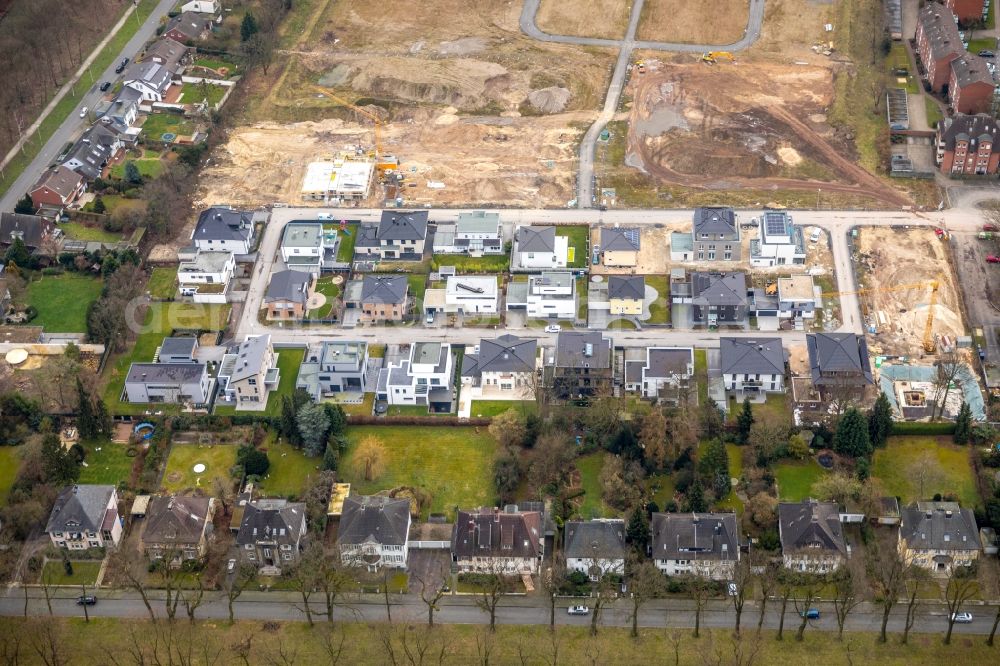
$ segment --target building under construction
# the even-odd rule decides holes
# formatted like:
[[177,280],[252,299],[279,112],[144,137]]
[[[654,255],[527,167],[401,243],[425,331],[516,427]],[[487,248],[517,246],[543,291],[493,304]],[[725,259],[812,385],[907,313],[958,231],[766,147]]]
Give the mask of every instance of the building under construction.
[[304,201],[319,201],[336,204],[343,202],[364,200],[370,195],[374,180],[375,168],[375,161],[366,156],[351,154],[342,154],[330,161],[313,162],[308,165],[301,192],[301,196]]

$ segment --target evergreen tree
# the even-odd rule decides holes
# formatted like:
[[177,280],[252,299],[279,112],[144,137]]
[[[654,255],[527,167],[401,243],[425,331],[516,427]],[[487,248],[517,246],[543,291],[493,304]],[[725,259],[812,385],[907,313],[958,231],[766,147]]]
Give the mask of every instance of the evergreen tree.
[[267,473],[270,465],[269,459],[266,453],[258,449],[251,444],[239,447],[237,454],[237,464],[242,466],[246,475],[261,476]]
[[97,430],[99,435],[109,437],[113,434],[113,421],[105,403],[102,398],[98,398],[96,402],[96,408],[94,417]]
[[35,208],[30,195],[26,193],[22,199],[18,200],[15,206],[14,212],[18,214],[34,214]]
[[626,539],[638,553],[645,554],[647,545],[650,537],[650,526],[645,512],[641,506],[635,507],[630,515],[626,530]]
[[870,443],[875,448],[881,448],[887,443],[887,439],[891,432],[893,421],[891,406],[885,394],[880,392],[877,400],[868,415],[868,427]]
[[747,444],[751,429],[755,421],[751,404],[748,397],[744,399],[741,413],[739,414],[737,422],[738,428],[738,441],[742,446]]
[[106,207],[100,194],[99,194],[94,198],[92,209],[95,214],[104,214],[106,211]]
[[21,268],[31,268],[34,263],[30,253],[22,238],[16,237],[6,253],[5,259],[5,263],[12,263]]
[[323,470],[336,471],[339,463],[339,454],[337,445],[328,443],[325,449],[323,459],[322,468]]
[[704,490],[701,481],[697,477],[689,488],[685,498],[685,512],[703,512],[707,510],[707,505],[704,494]]
[[955,429],[953,437],[954,442],[958,444],[966,444],[969,442],[971,433],[971,409],[967,403],[963,400],[961,404],[960,409],[955,422]]
[[296,420],[304,451],[311,456],[319,456],[324,454],[327,439],[326,434],[329,430],[330,422],[322,405],[307,404],[299,410]]
[[124,173],[124,178],[127,183],[137,185],[142,183],[142,175],[136,163],[132,159],[125,162]]
[[98,436],[99,429],[94,416],[92,403],[90,397],[85,391],[82,382],[78,376],[76,381],[76,385],[78,396],[78,412],[77,425],[80,436],[83,440],[91,440]]
[[251,12],[247,11],[245,14],[241,24],[241,41],[246,42],[259,31],[259,27],[255,18]]
[[729,493],[730,484],[729,475],[729,464],[728,453],[724,443],[718,438],[705,444],[700,453],[698,466],[699,472],[703,479],[711,485],[719,499]]
[[282,402],[280,422],[280,433],[289,443],[296,446],[300,445],[301,441],[297,424],[295,407],[291,397],[286,395],[282,397]]
[[842,416],[833,437],[833,448],[837,453],[855,458],[867,457],[871,452],[871,444],[869,436],[867,419],[855,408],[851,407]]
[[334,439],[342,437],[347,427],[347,416],[340,404],[322,403],[330,423],[329,429],[327,434],[328,438]]
[[47,481],[57,487],[67,485],[74,482],[79,476],[79,467],[73,456],[64,449],[57,434],[49,433],[42,440],[41,454],[44,473]]

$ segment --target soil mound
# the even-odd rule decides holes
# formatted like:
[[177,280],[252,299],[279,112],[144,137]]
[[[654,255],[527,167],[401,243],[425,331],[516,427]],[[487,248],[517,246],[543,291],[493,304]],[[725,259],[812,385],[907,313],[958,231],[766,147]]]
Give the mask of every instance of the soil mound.
[[560,87],[549,87],[533,91],[528,96],[528,101],[534,108],[543,113],[549,114],[562,112],[566,107],[569,101],[571,95],[568,89]]

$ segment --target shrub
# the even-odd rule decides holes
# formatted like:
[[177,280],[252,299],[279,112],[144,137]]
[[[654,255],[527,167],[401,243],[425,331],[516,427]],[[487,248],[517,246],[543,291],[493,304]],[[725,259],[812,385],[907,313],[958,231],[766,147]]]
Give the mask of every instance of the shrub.
[[916,435],[939,436],[952,435],[956,425],[952,422],[894,422],[892,428],[892,435]]

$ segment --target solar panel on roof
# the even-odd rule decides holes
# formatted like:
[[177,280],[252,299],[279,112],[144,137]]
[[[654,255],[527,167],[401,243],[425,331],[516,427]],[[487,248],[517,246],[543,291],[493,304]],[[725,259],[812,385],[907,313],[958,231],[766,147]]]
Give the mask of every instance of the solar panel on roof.
[[767,234],[772,235],[780,235],[785,233],[785,223],[784,216],[779,213],[766,213],[764,221]]

